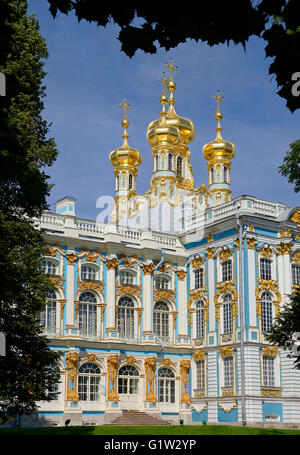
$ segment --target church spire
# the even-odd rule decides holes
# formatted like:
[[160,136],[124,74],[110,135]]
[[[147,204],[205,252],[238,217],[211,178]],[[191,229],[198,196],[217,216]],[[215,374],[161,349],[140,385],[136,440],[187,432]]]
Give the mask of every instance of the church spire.
[[209,175],[209,195],[213,204],[217,205],[228,201],[232,199],[232,193],[230,187],[230,180],[231,160],[235,155],[235,148],[234,144],[228,141],[224,140],[221,134],[222,129],[221,122],[223,115],[220,108],[220,103],[224,102],[224,98],[220,95],[219,89],[216,96],[213,96],[217,103],[217,109],[215,114],[215,118],[217,122],[216,132],[217,130],[216,139],[202,147],[204,156],[207,161],[207,167]]

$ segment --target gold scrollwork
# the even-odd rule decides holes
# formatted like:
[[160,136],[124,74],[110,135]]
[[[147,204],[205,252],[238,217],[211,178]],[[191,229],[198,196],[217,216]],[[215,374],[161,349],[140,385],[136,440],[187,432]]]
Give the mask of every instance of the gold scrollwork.
[[117,354],[106,357],[108,358],[107,359],[108,381],[108,390],[107,399],[112,401],[116,404],[119,400],[119,396],[117,392],[117,375],[119,359]]
[[155,377],[156,369],[156,358],[154,357],[149,357],[144,360],[144,364],[146,375],[146,401],[150,401],[154,405],[157,401],[157,397],[154,392]]
[[189,376],[189,372],[191,364],[191,360],[182,360],[180,363],[180,371],[182,388],[181,389],[181,402],[190,405],[190,399],[188,391]]

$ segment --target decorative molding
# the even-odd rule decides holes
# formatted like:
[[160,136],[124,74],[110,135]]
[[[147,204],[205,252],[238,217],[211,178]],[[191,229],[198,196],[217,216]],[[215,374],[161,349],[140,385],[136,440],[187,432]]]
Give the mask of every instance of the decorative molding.
[[187,272],[183,270],[177,270],[176,273],[179,281],[180,280],[184,280],[186,276],[186,274]]
[[119,264],[119,260],[117,258],[114,258],[110,259],[106,259],[106,265],[108,270],[115,269]]
[[72,400],[73,404],[77,403],[79,399],[79,396],[77,392],[77,369],[79,358],[79,356],[77,352],[69,352],[66,356],[65,361],[66,359],[67,371],[67,400]]
[[193,259],[192,262],[192,267],[195,268],[195,269],[200,267],[203,263],[203,258],[202,260],[201,256],[198,257]]
[[144,365],[146,376],[146,401],[150,401],[154,405],[157,401],[157,397],[154,392],[155,388],[155,384],[156,362],[156,358],[154,357],[149,357],[144,360]]
[[196,349],[193,354],[193,359],[196,360],[203,360],[205,358],[205,354],[204,350],[200,349]]
[[278,245],[277,246],[278,254],[281,255],[289,254],[293,248],[293,244],[291,242],[287,243],[283,243],[283,242]]
[[267,347],[266,345],[262,351],[261,350],[262,355],[263,355],[275,358],[278,354],[278,350],[277,346],[273,346],[267,345]]
[[227,260],[232,254],[232,253],[228,247],[227,248],[223,248],[219,251],[219,255],[218,255],[220,260],[223,261]]
[[281,396],[282,391],[281,388],[269,388],[263,387],[262,386],[261,391],[262,396],[266,397],[270,397],[271,396],[275,398],[280,398]]
[[226,345],[228,346],[221,346],[220,349],[220,355],[221,357],[228,356],[232,356],[234,353],[233,347],[230,345]]
[[294,262],[298,264],[300,264],[300,250],[296,251],[292,256],[293,263]]
[[189,376],[189,372],[191,364],[191,360],[182,360],[181,362],[180,360],[180,365],[181,385],[181,403],[185,403],[189,406],[191,402],[190,401],[189,393],[188,392]]
[[149,264],[143,264],[143,271],[144,275],[151,275],[155,268],[155,265],[151,263]]
[[257,242],[256,238],[252,237],[254,238],[249,238],[245,239],[247,240],[247,243],[248,249],[254,250],[255,248],[255,244],[256,246]]
[[119,396],[117,392],[117,378],[118,368],[119,358],[117,354],[106,357],[108,358],[107,359],[108,381],[108,390],[107,399],[112,401],[116,404],[119,400]]
[[212,259],[214,256],[215,252],[215,248],[213,247],[209,247],[206,249],[206,253],[208,257],[208,259]]
[[75,263],[78,259],[78,256],[73,253],[69,253],[71,254],[66,254],[67,261],[68,265],[75,265]]

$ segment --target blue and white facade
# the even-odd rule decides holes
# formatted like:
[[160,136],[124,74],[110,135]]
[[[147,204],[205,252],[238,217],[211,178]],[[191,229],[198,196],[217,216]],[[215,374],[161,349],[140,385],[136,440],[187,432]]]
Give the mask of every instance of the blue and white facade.
[[[293,360],[283,351],[267,342],[265,337],[272,323],[296,286],[300,286],[300,208],[261,200],[250,196],[232,198],[230,188],[231,159],[235,154],[234,145],[221,138],[219,101],[223,101],[218,93],[216,119],[218,123],[216,140],[206,145],[203,152],[208,162],[209,186],[194,187],[187,143],[194,138],[193,124],[175,114],[173,92],[172,66],[169,82],[163,77],[162,111],[160,119],[148,126],[147,137],[152,147],[154,167],[150,190],[144,195],[136,195],[136,168],[141,162],[138,152],[128,146],[126,108],[122,124],[125,130],[123,146],[112,157],[116,180],[116,205],[110,221],[102,224],[75,216],[75,199],[68,197],[58,202],[56,213],[45,212],[40,221],[48,248],[48,255],[44,258],[43,270],[51,276],[53,286],[41,320],[51,348],[61,352],[61,360],[57,366],[61,374],[58,400],[39,403],[39,414],[23,420],[23,424],[62,425],[68,417],[73,424],[107,424],[125,409],[140,410],[172,421],[178,425],[181,418],[187,423],[241,423],[244,418],[248,424],[268,422],[300,423],[300,372],[293,369]],[[132,222],[146,206],[152,210],[156,208],[163,214],[160,223],[143,225],[121,223],[127,214]],[[170,225],[170,208],[179,210],[175,228],[164,228],[164,216]],[[165,84],[170,92],[169,99],[165,93]],[[169,111],[164,110],[169,102]]]

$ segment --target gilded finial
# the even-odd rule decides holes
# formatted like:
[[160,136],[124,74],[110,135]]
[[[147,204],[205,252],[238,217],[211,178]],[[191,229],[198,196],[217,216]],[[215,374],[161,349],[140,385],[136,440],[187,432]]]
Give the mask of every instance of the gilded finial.
[[217,129],[216,127],[217,134],[216,139],[222,139],[221,133],[222,129],[220,122],[223,117],[223,116],[220,109],[220,103],[223,102],[224,102],[224,98],[220,95],[220,91],[218,90],[216,96],[213,96],[213,100],[214,98],[217,102],[217,109],[215,114],[215,118],[217,121]]
[[122,138],[124,139],[123,143],[123,147],[128,147],[128,140],[129,136],[127,133],[127,129],[129,126],[129,122],[127,116],[127,109],[128,111],[131,107],[131,106],[127,104],[127,100],[125,98],[122,104],[120,104],[120,107],[124,109],[124,112],[121,124],[124,129],[124,132]]
[[161,115],[163,124],[165,122],[165,118],[166,114],[167,114],[165,110],[165,106],[168,102],[168,98],[166,94],[165,88],[167,81],[166,76],[164,71],[163,74],[161,78],[158,78],[158,81],[162,83],[163,87],[160,99],[160,103],[162,104],[162,110]]
[[165,67],[165,68],[169,69],[170,73],[170,76],[167,85],[167,87],[170,93],[169,104],[170,105],[169,109],[168,114],[176,114],[174,107],[175,102],[176,102],[173,96],[173,92],[174,92],[176,88],[176,84],[174,81],[173,76],[173,72],[178,70],[178,67],[173,65],[173,60],[174,59],[170,58],[170,62],[168,65],[166,62]]

